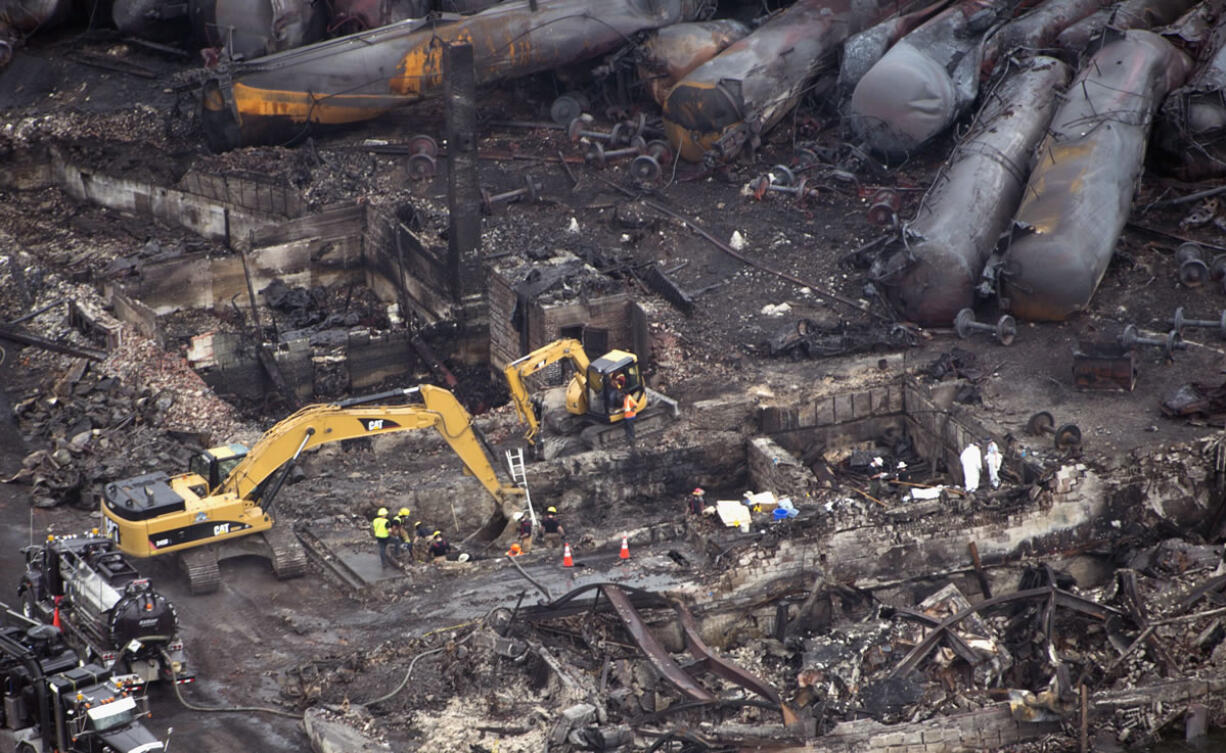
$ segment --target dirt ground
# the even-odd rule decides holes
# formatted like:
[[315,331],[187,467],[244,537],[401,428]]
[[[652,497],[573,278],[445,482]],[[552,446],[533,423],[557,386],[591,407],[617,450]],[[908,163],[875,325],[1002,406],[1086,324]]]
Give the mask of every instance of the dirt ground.
[[[576,166],[576,183],[557,165],[528,161],[482,162],[482,184],[501,190],[517,187],[526,173],[543,180],[543,203],[513,205],[485,221],[486,247],[518,253],[557,249],[642,265],[663,260],[683,289],[701,292],[693,316],[684,316],[628,276],[624,283],[650,312],[656,357],[650,376],[654,387],[685,403],[764,386],[781,395],[808,381],[835,379],[842,360],[769,358],[763,342],[803,317],[826,326],[873,323],[867,313],[832,300],[830,293],[882,314],[879,304],[864,299],[864,275],[846,257],[887,231],[867,219],[868,198],[880,186],[901,190],[901,217],[908,218],[953,141],[940,140],[900,168],[887,171],[847,148],[836,116],[809,103],[772,132],[757,157],[712,171],[678,163],[668,182],[648,195],[725,243],[738,233],[758,267],[745,266],[675,219],[645,209],[621,170]],[[489,740],[448,738],[441,727],[480,715],[506,727],[540,721],[511,718],[514,691],[494,669],[468,669],[454,644],[461,632],[429,635],[498,607],[510,607],[524,583],[500,576],[473,586],[454,573],[421,591],[358,602],[313,577],[277,582],[262,561],[227,562],[223,589],[212,596],[190,596],[183,579],[160,562],[147,571],[176,606],[201,681],[184,692],[202,704],[270,705],[289,711],[314,701],[344,709],[392,690],[403,674],[407,658],[434,646],[446,651],[423,659],[408,691],[380,711],[398,722],[373,724],[399,749],[412,749],[424,739],[484,746]],[[53,145],[104,171],[152,178],[171,186],[190,165],[278,174],[302,190],[312,209],[352,199],[413,205],[428,237],[446,230],[445,173],[427,183],[408,183],[401,158],[367,153],[360,146],[366,138],[393,140],[442,130],[438,105],[426,104],[295,148],[263,147],[214,156],[205,151],[189,90],[196,71],[183,63],[105,37],[69,30],[34,39],[0,75],[0,162]],[[1155,350],[1140,351],[1138,387],[1131,393],[1080,393],[1071,388],[1072,348],[1080,337],[1112,338],[1128,323],[1159,333],[1177,305],[1199,318],[1216,319],[1226,300],[1217,284],[1189,290],[1178,283],[1173,253],[1181,238],[1202,242],[1213,251],[1226,251],[1226,233],[1213,221],[1187,220],[1195,210],[1216,218],[1217,204],[1145,211],[1152,200],[1202,188],[1147,176],[1136,197],[1130,226],[1088,312],[1061,324],[1023,324],[1011,349],[939,330],[922,332],[919,345],[894,357],[892,368],[919,369],[956,345],[975,353],[985,371],[977,415],[990,427],[1020,436],[1029,415],[1041,409],[1080,426],[1089,458],[1115,462],[1131,449],[1191,441],[1217,429],[1161,417],[1160,399],[1185,381],[1222,382],[1222,344],[1212,331],[1190,332],[1191,347],[1167,364]],[[0,267],[0,322],[106,277],[116,259],[181,250],[227,253],[219,245],[135,215],[79,204],[56,188],[0,192],[0,249],[27,269],[23,297],[10,270]],[[257,714],[196,714],[157,692],[153,730],[171,727],[184,748],[203,751],[304,749],[307,740],[293,719]],[[15,584],[22,565],[19,548],[50,529],[65,532],[96,524],[96,514],[72,508],[31,509],[26,486],[0,484],[0,584]],[[790,163],[796,146],[814,148],[825,160],[809,177],[821,196],[802,208],[777,195],[754,201],[745,186],[775,163]],[[65,357],[6,346],[0,381],[9,400],[18,402],[63,372]],[[482,104],[491,117],[543,121],[557,86],[550,77],[538,77],[487,92]],[[553,129],[518,130],[489,125],[481,149],[537,155],[583,155]],[[159,77],[151,82],[73,62],[70,49],[111,55],[146,66]],[[0,473],[11,474],[29,451],[11,428],[0,432]],[[254,428],[281,417],[263,406],[242,406],[241,418]],[[33,321],[42,331],[70,337],[60,313],[50,312]],[[196,329],[226,327],[207,319],[181,322],[173,332],[185,339]],[[347,499],[356,486],[336,479],[319,495]],[[1045,452],[1046,440],[1026,438],[1036,452]],[[478,703],[464,694],[492,688]],[[319,673],[348,679],[321,683]]]

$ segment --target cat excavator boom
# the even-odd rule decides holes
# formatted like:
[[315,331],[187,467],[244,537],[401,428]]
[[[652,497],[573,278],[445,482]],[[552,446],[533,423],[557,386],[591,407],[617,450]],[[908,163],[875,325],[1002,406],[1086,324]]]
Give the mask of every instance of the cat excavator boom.
[[[179,553],[194,593],[214,591],[220,583],[219,559],[254,553],[270,559],[279,578],[295,577],[305,572],[305,554],[285,525],[274,528],[273,503],[302,451],[335,441],[419,429],[435,428],[459,458],[466,472],[474,476],[496,501],[488,529],[500,534],[502,525],[518,508],[524,491],[500,481],[468,412],[448,390],[430,384],[332,403],[307,406],[272,427],[250,450],[237,443],[208,449],[191,460],[188,473],[172,477],[164,473],[153,473],[105,485],[102,504],[106,533],[126,555],[143,558]],[[367,403],[403,396],[420,398],[420,402],[401,405],[371,405]]]

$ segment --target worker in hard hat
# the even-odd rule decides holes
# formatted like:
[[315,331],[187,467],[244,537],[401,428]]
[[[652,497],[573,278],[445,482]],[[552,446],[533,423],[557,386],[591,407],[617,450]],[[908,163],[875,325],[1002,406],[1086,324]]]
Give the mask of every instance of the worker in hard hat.
[[446,561],[447,555],[451,549],[451,545],[443,537],[441,531],[435,530],[432,535],[428,550],[433,562],[437,563]]
[[393,536],[393,551],[398,556],[407,552],[411,560],[413,551],[413,533],[410,528],[411,524],[411,512],[409,508],[402,506],[397,513],[392,519],[392,523],[399,523],[399,527],[398,536]]
[[387,551],[391,538],[390,521],[388,517],[389,512],[386,507],[380,507],[372,521],[372,531],[377,544],[381,567],[393,567],[394,565]]
[[434,529],[423,521],[417,521],[414,525],[414,531],[416,538],[416,542],[413,549],[414,559],[419,562],[426,562],[428,555],[428,549],[433,530]]
[[565,532],[560,520],[557,516],[557,511],[555,507],[551,506],[547,508],[545,516],[541,519],[541,524],[544,534],[544,539],[547,546],[553,548],[561,545]]
[[522,553],[530,553],[534,531],[533,519],[522,511],[515,513],[515,518],[518,522],[517,532],[518,536],[518,543]]
[[688,512],[692,515],[701,515],[705,508],[705,491],[700,487],[696,487],[689,496],[688,505]]
[[520,556],[523,552],[520,544],[517,542],[511,545],[510,549],[506,552],[506,556],[511,557],[515,557]]

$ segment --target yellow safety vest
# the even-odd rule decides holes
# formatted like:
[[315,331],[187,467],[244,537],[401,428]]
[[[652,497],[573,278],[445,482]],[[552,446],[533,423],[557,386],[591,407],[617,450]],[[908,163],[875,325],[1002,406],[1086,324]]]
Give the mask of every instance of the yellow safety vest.
[[377,517],[373,519],[372,524],[374,535],[377,539],[382,539],[389,538],[389,531],[388,527],[389,523],[388,519],[384,517]]

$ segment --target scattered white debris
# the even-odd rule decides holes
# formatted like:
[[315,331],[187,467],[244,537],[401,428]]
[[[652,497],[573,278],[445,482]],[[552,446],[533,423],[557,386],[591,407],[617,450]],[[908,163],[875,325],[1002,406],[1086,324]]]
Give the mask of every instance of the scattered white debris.
[[568,225],[565,231],[572,234],[579,234],[581,231],[577,218],[572,216]]
[[790,304],[786,303],[774,304],[766,304],[761,310],[761,314],[774,317],[783,315],[791,311]]
[[744,249],[747,243],[744,236],[738,231],[734,231],[730,239],[729,244],[732,249],[736,251],[740,251]]

